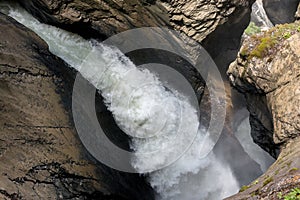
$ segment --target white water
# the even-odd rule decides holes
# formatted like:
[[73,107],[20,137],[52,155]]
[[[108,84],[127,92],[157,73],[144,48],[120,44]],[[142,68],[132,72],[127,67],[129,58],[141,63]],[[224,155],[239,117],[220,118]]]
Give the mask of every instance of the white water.
[[268,17],[265,10],[263,6],[263,1],[261,0],[256,0],[252,7],[252,21],[253,21],[259,24],[255,24],[259,26],[264,30],[266,30],[270,28],[274,27],[274,26]]
[[[198,127],[199,123],[196,111],[185,97],[172,90],[166,90],[156,75],[145,69],[139,69],[116,48],[104,46],[95,42],[87,41],[78,36],[49,25],[41,24],[21,8],[15,9],[10,9],[0,4],[0,8],[18,21],[34,31],[48,43],[51,52],[60,57],[77,70],[91,83],[100,90],[106,104],[121,128],[127,133],[137,137],[132,140],[131,146],[136,152],[131,164],[139,171],[143,172],[158,168],[175,159],[173,156],[175,151],[182,151],[189,141],[186,139],[193,137],[193,130]],[[228,165],[217,160],[213,153],[204,159],[200,159],[199,150],[205,130],[199,130],[194,142],[189,150],[181,158],[171,165],[161,170],[150,173],[148,180],[158,194],[157,199],[188,200],[210,199],[214,200],[221,199],[238,191],[238,185]],[[154,157],[144,153],[151,152],[160,150],[159,156]],[[179,122],[182,124],[178,127]]]
[[261,170],[264,172],[270,167],[273,162],[274,164],[275,159],[253,142],[253,140],[251,136],[251,130],[249,121],[249,117],[248,117],[240,124],[235,135],[240,142],[244,149],[252,159],[256,161],[260,166]]

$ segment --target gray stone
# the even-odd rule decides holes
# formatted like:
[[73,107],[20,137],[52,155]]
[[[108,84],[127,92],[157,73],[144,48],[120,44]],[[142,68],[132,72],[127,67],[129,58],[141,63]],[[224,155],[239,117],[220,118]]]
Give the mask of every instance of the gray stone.
[[299,0],[263,0],[264,7],[269,18],[272,22],[274,24],[279,24],[290,23],[294,21],[295,21],[295,13],[297,9],[298,3],[299,5]]

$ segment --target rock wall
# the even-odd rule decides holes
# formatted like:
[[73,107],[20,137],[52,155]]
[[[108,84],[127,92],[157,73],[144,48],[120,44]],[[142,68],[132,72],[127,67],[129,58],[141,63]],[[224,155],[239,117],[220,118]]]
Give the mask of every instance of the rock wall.
[[254,0],[225,0],[203,1],[190,0],[186,1],[182,0],[159,0],[155,1],[135,0],[114,1],[106,0],[95,1],[95,0],[84,1],[66,0],[61,1],[39,0],[30,0],[28,1],[19,1],[21,5],[34,15],[38,19],[43,22],[55,25],[68,30],[78,33],[87,38],[91,37],[103,39],[111,36],[117,33],[134,28],[154,26],[155,27],[166,27],[173,28],[184,33],[198,42],[203,42],[203,45],[216,61],[218,66],[222,64],[222,71],[225,78],[226,68],[236,54],[239,46],[239,42],[244,30],[247,26],[250,20],[251,6]]
[[277,199],[277,193],[287,194],[294,187],[299,186],[299,170],[300,165],[299,158],[300,112],[300,53],[299,49],[300,43],[300,21],[290,24],[279,25],[266,32],[247,39],[242,46],[237,59],[230,66],[228,72],[232,85],[246,96],[248,108],[250,112],[251,118],[252,136],[255,142],[275,157],[281,152],[276,162],[264,175],[247,187],[245,191],[230,199],[242,199],[246,198],[257,199],[265,198],[270,199]]
[[48,45],[34,33],[10,18],[0,13],[0,128],[1,132],[0,139],[0,199],[7,199],[139,199],[153,199],[152,190],[139,176],[130,174],[123,174],[108,168],[97,162],[85,151],[78,138],[70,116],[71,95],[73,78],[75,73],[60,59],[52,55],[48,50]]
[[22,6],[30,12],[38,19],[43,22],[57,26],[80,34],[84,37],[89,38],[91,37],[103,39],[120,32],[137,27],[152,26],[168,26],[168,17],[164,8],[158,5],[154,5],[155,1],[137,0],[126,0],[122,1],[100,0],[101,1],[91,0],[84,1],[70,0],[55,1],[49,0],[30,0],[28,1],[18,1]]

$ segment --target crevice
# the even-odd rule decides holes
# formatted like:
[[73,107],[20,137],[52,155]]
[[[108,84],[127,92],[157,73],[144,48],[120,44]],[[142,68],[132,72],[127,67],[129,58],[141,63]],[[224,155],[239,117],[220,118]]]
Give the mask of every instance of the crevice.
[[13,72],[15,71],[4,71],[0,72],[0,75],[6,75],[10,76],[19,75],[24,75],[36,77],[51,78],[55,76],[54,74],[45,74],[37,73],[33,73],[26,69],[17,69],[17,71]]
[[283,83],[275,88],[267,92],[265,92],[265,94],[269,94],[285,86],[286,86],[291,83],[300,78],[300,74],[297,75],[297,76],[290,80],[284,83]]
[[13,128],[29,128],[44,129],[73,129],[72,127],[66,126],[42,126],[26,125],[16,125],[4,123],[4,127]]
[[0,189],[0,194],[1,194],[10,199],[11,200],[19,200],[23,198],[19,195],[21,194],[15,193],[10,194],[5,190]]

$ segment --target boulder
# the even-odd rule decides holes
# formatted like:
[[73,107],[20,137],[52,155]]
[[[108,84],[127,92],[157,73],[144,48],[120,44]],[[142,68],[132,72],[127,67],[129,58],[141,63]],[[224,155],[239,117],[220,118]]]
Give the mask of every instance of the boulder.
[[300,41],[300,21],[290,24],[278,25],[268,31],[251,37],[245,40],[238,55],[238,57],[229,67],[228,73],[232,85],[246,96],[247,104],[251,117],[251,134],[255,142],[275,158],[279,155],[278,159],[264,175],[250,185],[243,188],[244,191],[231,199],[277,199],[276,195],[282,193],[282,195],[288,194],[290,190],[299,185],[299,170],[300,164],[299,159],[300,111],[300,53],[299,49]]

